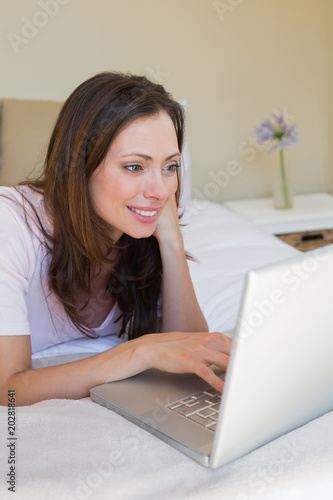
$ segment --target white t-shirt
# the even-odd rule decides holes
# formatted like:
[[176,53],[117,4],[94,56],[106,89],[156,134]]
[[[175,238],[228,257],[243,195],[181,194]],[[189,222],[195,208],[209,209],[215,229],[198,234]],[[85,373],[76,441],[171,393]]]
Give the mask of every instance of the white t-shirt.
[[[32,353],[40,351],[50,346],[85,336],[72,325],[60,302],[54,294],[49,292],[47,277],[47,271],[50,259],[43,244],[44,238],[35,222],[35,217],[28,203],[24,204],[28,213],[28,225],[22,207],[13,200],[22,201],[22,197],[14,188],[0,187],[0,194],[8,197],[0,196],[0,335],[30,335],[31,339]],[[116,303],[100,327],[93,329],[98,336],[105,336],[119,333],[121,325],[119,308]],[[50,227],[44,211],[43,196],[26,187],[20,187],[27,197],[35,206],[44,226],[49,231]]]

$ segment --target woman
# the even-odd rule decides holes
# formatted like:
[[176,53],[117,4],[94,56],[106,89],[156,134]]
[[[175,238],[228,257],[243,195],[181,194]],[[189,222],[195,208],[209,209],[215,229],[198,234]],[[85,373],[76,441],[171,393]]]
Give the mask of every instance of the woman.
[[[89,388],[105,382],[123,379],[150,368],[177,373],[194,372],[218,390],[222,389],[222,382],[208,366],[214,364],[226,369],[231,341],[220,333],[208,333],[207,325],[197,301],[189,273],[177,212],[180,189],[178,173],[183,143],[184,119],[181,106],[159,85],[154,84],[145,78],[115,73],[102,73],[81,84],[66,101],[58,117],[50,140],[42,176],[37,180],[25,182],[13,188],[0,188],[0,236],[3,242],[0,259],[0,368],[1,404],[7,404],[8,391],[15,390],[17,404],[24,405],[51,398],[81,398],[89,395]],[[31,353],[55,344],[84,335],[94,337],[117,333],[128,340],[102,353],[83,360],[31,370]]]

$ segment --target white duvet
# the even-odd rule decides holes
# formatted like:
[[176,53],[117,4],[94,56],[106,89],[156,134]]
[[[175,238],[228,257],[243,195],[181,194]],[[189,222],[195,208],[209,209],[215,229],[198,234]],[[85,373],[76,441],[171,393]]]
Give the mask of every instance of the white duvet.
[[[78,401],[66,400],[49,400],[16,410],[17,439],[15,443],[16,459],[16,493],[8,492],[7,474],[9,470],[8,409],[0,406],[0,499],[15,498],[24,500],[53,499],[61,500],[72,499],[159,500],[179,499],[246,500],[258,499],[267,500],[332,500],[333,493],[333,411],[218,470],[212,471],[204,468],[158,439],[112,412],[86,398]],[[235,326],[242,288],[247,270],[294,255],[296,251],[223,207],[210,203],[188,216],[183,232],[187,251],[197,258],[197,262],[190,262],[190,270],[198,298],[211,330],[226,331]],[[54,347],[34,356],[35,366],[64,361],[93,352],[98,352],[114,345],[119,340],[111,338],[97,340],[85,339]]]

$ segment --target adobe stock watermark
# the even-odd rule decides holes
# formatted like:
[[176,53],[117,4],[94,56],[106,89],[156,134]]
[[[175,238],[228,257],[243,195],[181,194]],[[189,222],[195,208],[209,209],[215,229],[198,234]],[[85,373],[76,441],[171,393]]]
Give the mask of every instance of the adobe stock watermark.
[[[192,190],[192,195],[191,199],[186,205],[186,209],[184,215],[184,219],[188,219],[192,215],[196,215],[207,207],[210,201],[213,201],[218,198],[222,191],[228,187],[234,178],[241,174],[244,170],[240,162],[234,159],[228,161],[225,167],[217,171],[210,170],[208,174],[211,180],[205,183],[201,189],[194,187]],[[238,153],[249,163],[253,162],[257,155],[258,151],[265,149],[265,145],[259,145],[255,135],[249,135],[246,140],[240,142],[237,148]],[[286,123],[295,118],[295,115],[287,112],[286,106],[283,106],[282,113],[285,117]],[[278,114],[282,112],[275,107],[272,112]]]
[[[245,159],[248,163],[252,163],[256,159],[258,151],[263,151],[266,147],[265,145],[258,145],[257,139],[255,135],[249,135],[246,140],[242,141],[238,146],[237,150],[240,155],[245,157]],[[289,124],[291,120],[295,119],[296,115],[288,113],[286,106],[283,106],[282,111],[275,108],[272,109],[272,114],[280,114],[282,113],[285,118],[286,123]]]
[[[153,434],[157,424],[164,422],[173,412],[165,406],[172,401],[167,398],[165,403],[156,397],[155,402],[156,406],[152,412],[151,418],[147,418],[140,427],[131,426],[130,430],[120,438],[120,447],[110,451],[109,455],[91,463],[89,474],[85,476],[80,475],[76,478],[74,487],[71,493],[63,493],[60,500],[85,500],[92,497],[93,494],[98,494],[98,491],[107,479],[109,485],[110,480],[118,468],[129,463],[131,456],[138,451],[145,439],[143,434],[141,428],[147,431],[149,425],[149,432]],[[150,429],[150,424],[154,428]]]
[[280,476],[285,472],[285,470],[297,461],[299,457],[306,449],[305,447],[300,445],[295,439],[285,441],[277,454],[276,458],[273,459],[263,466],[259,467],[257,471],[249,476],[248,481],[248,491],[237,495],[236,500],[249,500],[256,497],[252,495],[264,493],[267,487],[271,484]]
[[311,256],[306,256],[306,254],[299,264],[291,264],[290,268],[284,272],[281,278],[282,283],[288,288],[284,291],[279,288],[273,289],[267,297],[259,301],[254,301],[253,307],[243,320],[241,324],[241,329],[234,341],[242,343],[252,335],[257,328],[261,327],[268,318],[273,315],[277,308],[286,302],[289,292],[293,293],[298,291],[304,282],[308,280],[319,268],[322,262],[333,257],[333,246],[325,246],[314,250]]
[[155,434],[156,429],[158,428],[158,424],[164,423],[169,417],[169,416],[173,414],[172,410],[167,406],[172,400],[167,395],[164,402],[161,399],[157,398],[154,399],[155,406],[152,411],[151,416],[145,418],[140,427],[145,430],[151,433],[151,434]]
[[131,455],[139,449],[140,445],[140,440],[138,435],[131,430],[131,433],[123,436],[119,442],[120,446],[119,449],[111,450],[109,454],[105,457],[104,456],[99,460],[93,461],[90,465],[90,472],[85,477],[81,474],[76,478],[74,487],[71,493],[63,493],[60,500],[85,500],[92,497],[92,495],[98,495],[98,491],[106,480],[109,481],[115,473],[117,469],[128,464]]
[[146,66],[146,70],[149,75],[153,80],[159,84],[162,84],[169,75],[169,73],[161,70],[160,65],[161,64],[156,64],[155,69],[150,66]]
[[11,32],[7,33],[7,37],[15,53],[18,53],[21,47],[27,45],[31,39],[33,39],[39,32],[43,28],[49,23],[50,19],[56,17],[60,10],[60,6],[66,5],[72,0],[39,0],[38,3],[40,10],[36,10],[30,19],[26,17],[21,17],[22,24],[21,26],[20,33]]
[[227,188],[233,178],[241,174],[243,170],[240,164],[235,160],[229,160],[225,167],[217,171],[210,170],[208,174],[211,179],[210,181],[205,183],[201,190],[195,187],[192,190],[192,198],[186,206],[185,214],[186,220],[192,215],[196,215],[208,206],[210,201],[212,201],[220,195],[221,191]]
[[111,279],[110,279],[106,290],[103,289],[98,291],[95,295],[90,297],[88,301],[82,307],[81,316],[85,324],[90,324],[95,321],[96,315],[106,309],[111,309],[111,298],[120,293],[128,286],[129,282],[135,280],[135,276],[123,276],[115,270],[113,270]]
[[213,6],[220,20],[223,21],[225,20],[225,16],[235,11],[235,9],[239,7],[244,1],[245,0],[224,0],[226,1],[218,0],[214,0],[213,2]]

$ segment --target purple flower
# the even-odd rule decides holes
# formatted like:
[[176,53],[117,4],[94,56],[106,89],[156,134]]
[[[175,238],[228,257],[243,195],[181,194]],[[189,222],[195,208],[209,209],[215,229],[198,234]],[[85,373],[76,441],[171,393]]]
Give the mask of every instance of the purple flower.
[[296,125],[288,125],[282,113],[273,113],[271,120],[267,119],[262,121],[259,127],[255,128],[255,132],[257,137],[258,144],[263,144],[267,142],[273,142],[273,145],[268,152],[270,153],[276,149],[280,150],[295,144],[299,141],[298,131]]

